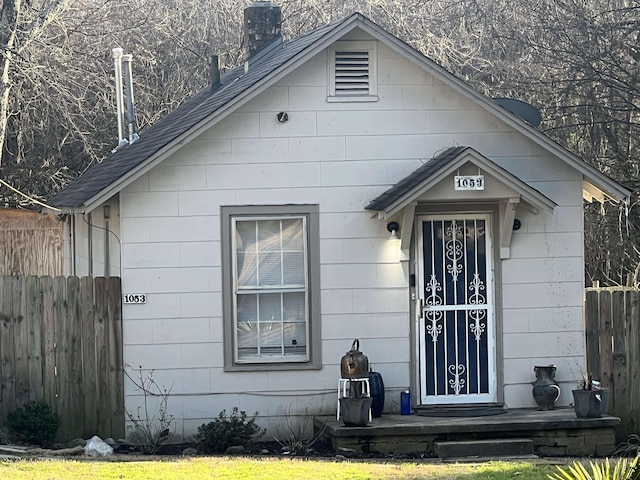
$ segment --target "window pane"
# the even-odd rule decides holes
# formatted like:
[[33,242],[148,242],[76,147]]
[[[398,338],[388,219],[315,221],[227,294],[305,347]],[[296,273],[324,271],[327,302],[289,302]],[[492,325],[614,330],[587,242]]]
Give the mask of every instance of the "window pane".
[[237,256],[238,286],[240,287],[257,286],[257,273],[255,259],[255,252],[248,253],[238,252]]
[[305,285],[304,264],[304,255],[302,252],[298,253],[293,253],[285,252],[283,255],[283,265],[284,285],[296,285],[303,286]]
[[256,221],[238,221],[236,224],[236,244],[237,252],[236,257],[237,279],[238,287],[257,286],[256,255]]
[[254,322],[243,322],[238,324],[238,348],[246,350],[246,349],[250,349],[256,352],[258,351],[258,324]]
[[258,283],[259,286],[278,286],[282,285],[282,273],[281,256],[280,252],[265,252],[260,254],[259,258],[258,273],[259,280]]
[[292,293],[283,293],[283,319],[287,322],[306,322],[305,301],[305,292],[294,292]]
[[304,250],[303,239],[303,219],[292,219],[290,220],[282,220],[282,238],[283,250],[288,251],[297,251],[301,252]]
[[284,323],[284,342],[285,354],[304,354],[306,350],[306,329],[304,323]]
[[276,293],[274,294],[263,294],[259,295],[260,317],[260,322],[275,321],[281,321],[282,317],[281,302],[281,293]]
[[244,294],[242,295],[238,295],[237,300],[237,316],[238,324],[249,321],[256,322],[257,320],[257,304],[258,296],[254,294]]
[[258,248],[261,252],[268,251],[280,251],[281,245],[280,220],[271,220],[267,221],[258,221]]
[[261,323],[260,328],[260,350],[262,354],[275,354],[273,353],[281,354],[282,350],[282,323],[268,322],[266,323]]
[[237,251],[255,251],[256,237],[256,221],[236,221],[236,233]]

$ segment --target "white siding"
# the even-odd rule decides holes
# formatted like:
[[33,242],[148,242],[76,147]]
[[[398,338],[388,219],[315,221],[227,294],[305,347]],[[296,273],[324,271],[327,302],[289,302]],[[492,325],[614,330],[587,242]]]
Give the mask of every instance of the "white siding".
[[[380,44],[378,65],[379,101],[367,103],[327,103],[325,54],[319,55],[126,188],[121,194],[123,291],[148,293],[147,305],[124,305],[125,364],[154,370],[156,377],[178,394],[169,400],[180,434],[188,435],[223,410],[237,406],[251,413],[259,410],[262,424],[274,426],[280,417],[291,413],[333,413],[340,360],[356,336],[375,370],[382,373],[387,391],[387,410],[398,409],[399,391],[411,385],[410,303],[407,272],[400,263],[396,244],[387,241],[386,222],[377,221],[363,206],[443,148],[461,144],[473,147],[558,203],[554,215],[518,213],[523,228],[513,234],[511,258],[498,263],[503,285],[498,287],[503,308],[504,400],[509,407],[533,406],[531,384],[535,364],[558,364],[558,378],[567,385],[561,403],[569,403],[568,388],[579,377],[584,349],[582,333],[582,208],[580,176],[504,124],[389,49]],[[223,372],[220,237],[220,205],[316,203],[320,206],[320,241],[323,369],[318,371]],[[142,400],[130,383],[126,385],[126,404],[132,410]],[[289,122],[278,123],[276,113],[288,111]]]

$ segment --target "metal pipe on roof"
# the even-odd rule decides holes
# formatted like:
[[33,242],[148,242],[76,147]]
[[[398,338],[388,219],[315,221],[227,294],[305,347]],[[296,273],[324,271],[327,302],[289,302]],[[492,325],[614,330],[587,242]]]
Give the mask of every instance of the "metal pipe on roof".
[[219,86],[221,82],[220,74],[219,59],[219,55],[216,54],[212,55],[211,70],[211,85],[212,91]]
[[126,144],[124,121],[124,104],[122,78],[122,64],[123,48],[117,47],[112,49],[112,56],[114,60],[114,64],[116,95],[117,121],[118,135],[118,147]]
[[135,111],[133,91],[132,66],[132,54],[122,55],[124,84],[124,96],[126,104],[127,121],[128,131],[128,139],[129,143],[135,142],[139,137],[137,134],[137,129]]

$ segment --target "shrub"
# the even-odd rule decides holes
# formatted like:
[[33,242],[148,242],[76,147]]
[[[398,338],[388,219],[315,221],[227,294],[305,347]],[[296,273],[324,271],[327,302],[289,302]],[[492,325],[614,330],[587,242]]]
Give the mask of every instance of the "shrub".
[[6,424],[9,429],[16,435],[18,439],[27,443],[41,445],[47,445],[53,442],[61,423],[60,416],[56,414],[51,410],[50,406],[43,402],[30,402],[25,404],[8,414]]
[[198,429],[197,440],[201,447],[202,451],[209,453],[217,452],[222,453],[232,446],[242,445],[246,448],[265,433],[265,430],[259,427],[255,422],[256,412],[252,418],[248,418],[245,411],[239,411],[238,407],[234,407],[230,415],[227,416],[225,410],[221,411],[213,422],[201,425]]
[[[313,430],[313,417],[309,415],[308,410],[305,408],[304,416],[296,422],[296,419],[291,412],[291,407],[289,407],[288,412],[285,418],[285,426],[287,431],[283,434],[279,429],[274,438],[279,445],[285,450],[294,455],[306,455],[311,449],[324,435],[327,426],[326,422],[319,430]],[[312,429],[311,436],[308,435]]]
[[[144,400],[143,405],[138,407],[137,412],[133,413],[126,409],[125,413],[133,426],[133,430],[129,435],[129,439],[145,454],[156,454],[161,446],[171,440],[174,417],[169,414],[168,403],[173,385],[168,389],[158,384],[153,377],[154,371],[152,370],[145,375],[140,365],[138,371],[138,381],[131,377],[125,369],[124,372],[134,385],[142,392]],[[157,411],[153,409],[154,400],[157,400]]]

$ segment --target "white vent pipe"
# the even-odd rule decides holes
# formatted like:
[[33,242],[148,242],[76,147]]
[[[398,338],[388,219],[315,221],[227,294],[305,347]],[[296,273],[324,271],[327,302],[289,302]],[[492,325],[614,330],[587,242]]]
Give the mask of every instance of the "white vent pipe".
[[122,146],[128,143],[125,137],[124,116],[124,104],[122,78],[122,65],[123,49],[118,47],[112,49],[112,56],[114,60],[114,64],[116,95],[117,118],[118,138],[118,147]]

